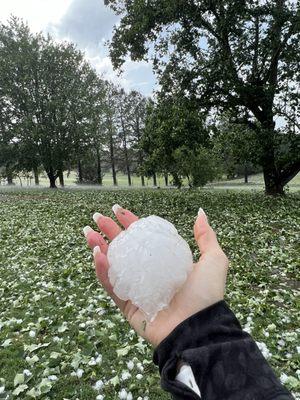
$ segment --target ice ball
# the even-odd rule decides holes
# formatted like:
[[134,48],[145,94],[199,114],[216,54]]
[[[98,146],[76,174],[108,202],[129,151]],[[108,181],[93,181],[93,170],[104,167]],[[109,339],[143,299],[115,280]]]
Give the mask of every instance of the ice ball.
[[153,215],[139,220],[130,225],[128,229],[123,231],[110,243],[108,251],[108,258],[110,266],[108,274],[110,282],[116,295],[123,300],[129,300],[144,312],[147,320],[153,321],[159,311],[167,307],[174,295],[183,285],[192,269],[193,263],[192,254],[188,244],[178,233],[174,225],[165,219]]

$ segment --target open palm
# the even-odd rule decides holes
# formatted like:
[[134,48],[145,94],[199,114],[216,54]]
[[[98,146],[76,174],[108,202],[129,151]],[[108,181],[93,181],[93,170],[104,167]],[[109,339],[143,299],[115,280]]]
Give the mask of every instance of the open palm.
[[[201,255],[199,259],[182,288],[176,293],[167,309],[160,311],[153,322],[146,322],[145,314],[129,301],[124,301],[118,298],[114,293],[108,278],[109,263],[107,257],[108,245],[102,234],[112,241],[121,231],[120,226],[109,217],[96,213],[94,219],[102,233],[101,234],[86,226],[84,231],[88,244],[93,251],[96,272],[98,279],[137,333],[156,346],[179,324],[195,313],[224,298],[228,261],[218,242],[215,234],[208,222],[205,213],[201,210],[194,226],[194,236],[200,250]],[[131,223],[136,222],[139,218],[129,211],[118,206],[114,206],[115,214],[119,222],[127,229]]]

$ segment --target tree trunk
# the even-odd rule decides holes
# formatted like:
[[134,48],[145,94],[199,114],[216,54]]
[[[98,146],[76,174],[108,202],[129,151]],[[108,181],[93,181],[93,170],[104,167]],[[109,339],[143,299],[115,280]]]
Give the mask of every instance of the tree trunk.
[[35,182],[35,186],[39,186],[39,179],[38,168],[36,167],[34,167],[33,171]]
[[129,162],[127,146],[127,139],[125,126],[123,118],[123,110],[121,106],[120,116],[121,118],[122,131],[123,135],[124,151],[125,160],[127,176],[128,178],[128,184],[130,187],[132,183],[131,180],[131,176]]
[[49,172],[48,170],[47,175],[49,179],[50,184],[50,188],[55,189],[57,188],[56,183],[57,176],[55,175],[54,174],[53,167],[50,167]]
[[284,186],[280,180],[269,166],[265,166],[263,169],[264,180],[265,184],[265,193],[268,195],[283,195],[284,193]]
[[276,166],[275,157],[275,123],[273,122],[273,118],[267,118],[267,116],[262,124],[263,127],[261,140],[263,145],[263,154],[261,163],[263,168],[263,172],[265,185],[265,193],[268,195],[283,195],[284,193],[282,180],[279,172]]
[[157,186],[157,179],[155,171],[153,174],[153,185],[156,186]]
[[182,186],[182,182],[180,178],[177,173],[174,173],[172,174],[173,178],[173,183],[179,190]]
[[96,150],[97,158],[97,178],[98,184],[102,186],[103,182],[102,180],[102,176],[101,163],[100,152],[97,146]]
[[165,186],[168,186],[168,174],[165,174],[164,177],[165,182]]
[[57,188],[56,184],[56,180],[55,176],[51,175],[48,174],[48,176],[50,183],[50,188],[55,189]]
[[263,167],[263,172],[265,184],[265,193],[269,195],[284,195],[284,186],[291,180],[295,177],[300,170],[300,160],[296,160],[289,165],[279,171],[275,166],[270,163],[266,163]]
[[244,183],[247,184],[248,184],[248,166],[247,162],[245,162],[244,167]]
[[83,179],[82,166],[80,158],[77,163],[77,169],[78,177],[78,181],[81,185],[83,183]]
[[117,179],[115,165],[114,153],[113,138],[111,133],[110,138],[110,152],[111,166],[112,170],[113,184],[115,186],[117,186]]
[[132,185],[131,176],[129,165],[127,163],[126,167],[128,180],[128,185],[130,186]]
[[132,185],[131,176],[129,165],[127,163],[126,167],[128,180],[128,185],[130,186]]
[[[140,131],[139,118],[137,115],[136,126],[136,133],[138,141],[139,147],[140,145],[141,136]],[[143,151],[140,149],[139,148],[138,155],[139,163],[139,167],[141,170],[144,162],[143,155]],[[144,175],[141,175],[141,182],[142,186],[145,186],[145,179]]]
[[8,174],[7,175],[7,184],[9,185],[13,185],[13,178],[11,173],[10,173]]
[[59,170],[58,172],[58,176],[61,188],[62,187],[64,187],[64,181],[63,170]]
[[6,166],[6,173],[7,183],[8,185],[12,185],[14,184],[13,181],[13,176],[11,168],[10,170],[8,163]]

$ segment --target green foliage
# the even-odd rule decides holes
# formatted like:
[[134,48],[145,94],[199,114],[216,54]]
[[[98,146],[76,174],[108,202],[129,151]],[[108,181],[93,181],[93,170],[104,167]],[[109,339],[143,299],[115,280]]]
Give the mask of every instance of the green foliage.
[[[233,0],[212,1],[158,0],[151,1],[141,0],[128,1],[120,0],[108,0],[104,2],[121,15],[120,24],[115,28],[110,47],[110,54],[115,67],[121,67],[128,55],[134,60],[152,59],[161,87],[161,97],[178,96],[188,99],[207,115],[208,111],[212,111],[219,118],[223,112],[234,112],[238,118],[246,119],[246,123],[252,127],[260,147],[260,158],[259,163],[263,168],[267,194],[283,193],[283,186],[296,175],[300,168],[299,149],[299,97],[298,84],[300,77],[299,63],[300,59],[299,44],[300,35],[299,22],[299,2],[275,1],[260,2]],[[278,137],[282,132],[281,128],[275,127],[275,121],[280,115],[285,122],[285,141],[288,146],[279,148]],[[291,146],[295,150],[287,151]]]
[[189,186],[194,187],[200,187],[213,180],[217,177],[220,172],[217,160],[212,151],[199,146],[196,150],[188,149],[185,145],[175,150],[174,155],[174,159],[176,163],[179,172],[178,176],[187,177],[188,179]]
[[11,147],[18,145],[18,153],[14,155],[19,166],[29,171],[38,167],[42,164],[50,180],[52,186],[55,186],[55,180],[63,170],[67,169],[74,158],[78,158],[91,143],[95,132],[99,134],[99,120],[103,115],[104,83],[85,60],[83,54],[72,44],[66,42],[62,43],[55,43],[50,36],[45,37],[40,34],[32,34],[27,25],[13,16],[6,24],[0,24],[0,102],[3,106],[0,115],[1,126],[0,134],[1,142]]
[[246,125],[241,123],[231,122],[229,117],[224,115],[219,124],[215,127],[213,141],[214,151],[222,162],[223,171],[225,172],[228,178],[232,178],[237,175],[254,173],[260,171],[259,161],[261,154],[261,149],[255,132]]
[[[132,392],[134,398],[147,396],[152,400],[169,399],[168,395],[160,389],[158,369],[152,365],[152,348],[138,338],[96,281],[91,252],[87,247],[82,232],[82,227],[92,223],[92,216],[95,211],[112,216],[111,204],[118,203],[141,216],[155,214],[170,220],[189,243],[196,259],[200,254],[194,242],[192,228],[199,206],[204,208],[231,262],[228,279],[226,298],[243,326],[252,334],[255,340],[266,345],[271,355],[269,361],[278,376],[287,379],[285,385],[295,393],[300,391],[298,375],[299,371],[297,347],[299,343],[298,333],[299,308],[297,301],[299,222],[299,194],[271,199],[260,193],[245,193],[198,190],[127,190],[55,191],[34,189],[26,191],[2,190],[0,194],[1,229],[0,246],[0,388],[4,387],[4,398],[16,390],[18,399],[33,397],[44,399],[78,398],[82,400],[95,399],[98,393],[92,386],[100,379],[105,384],[99,391],[106,399],[116,400],[121,387]],[[131,360],[135,363],[128,379],[122,381],[122,371],[128,371],[127,363]],[[135,378],[138,373],[142,374],[142,380]]]
[[190,180],[191,185],[197,185],[201,184],[200,171],[202,171],[203,182],[214,178],[213,169],[211,163],[207,167],[207,171],[205,171],[205,165],[200,163],[205,161],[204,147],[208,147],[210,143],[208,129],[204,126],[203,116],[192,104],[181,98],[176,97],[164,99],[155,104],[149,104],[144,135],[142,139],[142,145],[146,155],[146,160],[144,168],[146,173],[150,174],[154,172],[167,173],[172,174],[175,186],[181,186],[182,178],[187,177],[195,177]]

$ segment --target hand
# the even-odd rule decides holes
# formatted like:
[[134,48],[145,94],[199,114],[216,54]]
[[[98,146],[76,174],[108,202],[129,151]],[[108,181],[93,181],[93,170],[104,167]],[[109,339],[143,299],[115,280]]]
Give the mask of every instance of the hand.
[[[200,250],[201,255],[199,261],[195,264],[184,285],[175,295],[168,308],[160,311],[153,322],[146,322],[143,312],[129,301],[124,301],[118,298],[114,293],[108,278],[108,271],[109,265],[107,257],[108,244],[101,234],[86,226],[84,230],[88,245],[93,249],[96,274],[100,282],[119,308],[135,331],[153,345],[158,346],[161,341],[170,334],[175,327],[190,316],[223,299],[224,295],[228,265],[228,260],[217,240],[215,233],[209,224],[205,212],[201,209],[194,226],[194,236]],[[119,225],[110,218],[96,212],[94,218],[100,230],[110,240],[114,239],[121,231]],[[119,222],[126,228],[138,219],[132,212],[115,205],[115,214]]]

